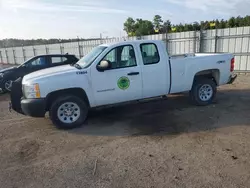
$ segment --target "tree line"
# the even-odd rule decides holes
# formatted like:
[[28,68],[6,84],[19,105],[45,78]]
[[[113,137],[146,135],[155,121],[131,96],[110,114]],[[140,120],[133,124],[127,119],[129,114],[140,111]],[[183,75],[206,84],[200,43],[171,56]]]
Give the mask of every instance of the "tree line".
[[[81,38],[67,39],[32,39],[28,40],[22,39],[9,38],[11,39],[6,39],[0,40],[0,48],[14,47],[27,46],[41,45],[52,44],[59,43],[74,42],[88,40],[86,39]],[[92,39],[90,40],[94,40],[96,39]]]
[[[218,29],[229,28],[237,27],[250,26],[250,16],[241,17],[241,16],[236,17],[232,17],[227,20],[221,19],[223,20],[217,20],[219,19],[207,21],[195,22],[187,24],[172,24],[170,20],[166,20],[164,21],[160,15],[155,15],[152,21],[139,18],[135,19],[129,16],[124,23],[124,29],[128,36],[139,36],[155,34],[169,33],[178,32],[191,31],[206,30],[218,28]],[[0,40],[0,48],[9,47],[28,46],[41,45],[70,42],[76,42],[80,40],[90,40],[90,39],[77,38],[71,39],[36,39],[26,40],[10,38],[11,39],[6,39]],[[97,38],[91,40],[96,40]]]
[[155,15],[152,21],[148,20],[144,20],[140,18],[135,19],[131,17],[128,17],[126,21],[124,23],[124,30],[128,35],[129,36],[139,36],[155,34],[179,32],[192,31],[204,30],[215,29],[220,29],[237,27],[250,26],[250,16],[240,17],[242,16],[234,17],[229,18],[231,19],[225,20],[223,19],[219,20],[201,21],[200,23],[196,22],[185,24],[179,23],[181,24],[172,24],[170,20],[166,20],[164,21],[160,15]]

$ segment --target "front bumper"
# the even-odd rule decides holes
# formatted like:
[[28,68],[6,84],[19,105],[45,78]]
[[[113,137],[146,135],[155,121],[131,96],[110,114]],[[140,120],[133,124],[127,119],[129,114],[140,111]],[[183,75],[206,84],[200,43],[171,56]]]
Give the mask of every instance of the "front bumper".
[[21,102],[21,107],[24,114],[32,117],[44,117],[46,112],[46,100],[42,98],[43,99],[22,99]]
[[237,78],[237,74],[233,74],[235,75],[231,75],[227,83],[228,84],[232,84],[235,80]]

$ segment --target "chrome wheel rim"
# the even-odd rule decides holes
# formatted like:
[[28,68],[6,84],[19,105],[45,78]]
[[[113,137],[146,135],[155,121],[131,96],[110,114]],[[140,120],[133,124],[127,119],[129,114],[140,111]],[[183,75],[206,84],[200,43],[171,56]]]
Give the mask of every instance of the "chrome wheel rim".
[[68,124],[76,122],[79,119],[80,115],[80,107],[75,103],[71,102],[67,102],[65,103],[64,103],[58,108],[57,113],[58,119],[62,122]]
[[11,91],[12,83],[14,81],[11,80],[9,80],[5,82],[5,88],[7,91]]
[[212,89],[211,85],[205,84],[199,89],[199,96],[200,100],[205,101],[203,102],[210,100],[212,98],[213,94],[213,87]]

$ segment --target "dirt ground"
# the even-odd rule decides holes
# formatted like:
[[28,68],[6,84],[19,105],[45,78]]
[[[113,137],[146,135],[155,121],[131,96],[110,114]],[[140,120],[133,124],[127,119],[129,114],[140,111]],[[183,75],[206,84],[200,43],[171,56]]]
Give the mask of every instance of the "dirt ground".
[[185,188],[204,187],[223,187],[227,188],[244,187],[250,187],[250,75],[241,75],[233,85],[224,86],[219,89],[215,103],[206,107],[197,107],[189,104],[187,96],[183,95],[172,96],[164,100],[118,107],[97,111],[92,111],[88,120],[82,128],[69,131],[57,130],[48,119],[35,119],[16,114],[8,111],[8,95],[0,96],[0,187],[9,188],[28,188],[32,187],[37,188],[43,187],[60,188],[68,187],[91,188],[109,187],[122,188],[151,188],[180,187]]

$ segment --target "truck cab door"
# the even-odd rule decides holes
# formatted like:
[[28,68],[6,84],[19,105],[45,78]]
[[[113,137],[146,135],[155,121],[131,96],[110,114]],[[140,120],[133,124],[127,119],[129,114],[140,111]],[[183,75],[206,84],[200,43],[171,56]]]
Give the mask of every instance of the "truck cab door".
[[150,43],[141,43],[140,46],[141,53],[142,59],[142,71],[143,89],[142,94],[143,92],[143,98],[146,98],[155,97],[168,94],[170,86],[170,79],[171,77],[170,72],[169,61],[167,53],[168,52],[164,50],[165,46],[160,43],[154,42]]
[[[134,46],[130,45],[122,45],[124,46],[119,46],[112,49],[106,54],[102,60],[95,65],[91,67],[91,75],[93,94],[94,94],[96,106],[99,106],[124,102],[129,101],[140,99],[142,96],[142,79],[141,68],[138,64],[138,59],[135,54]],[[108,61],[110,65],[109,69],[103,71],[97,70],[97,67],[103,60]]]

